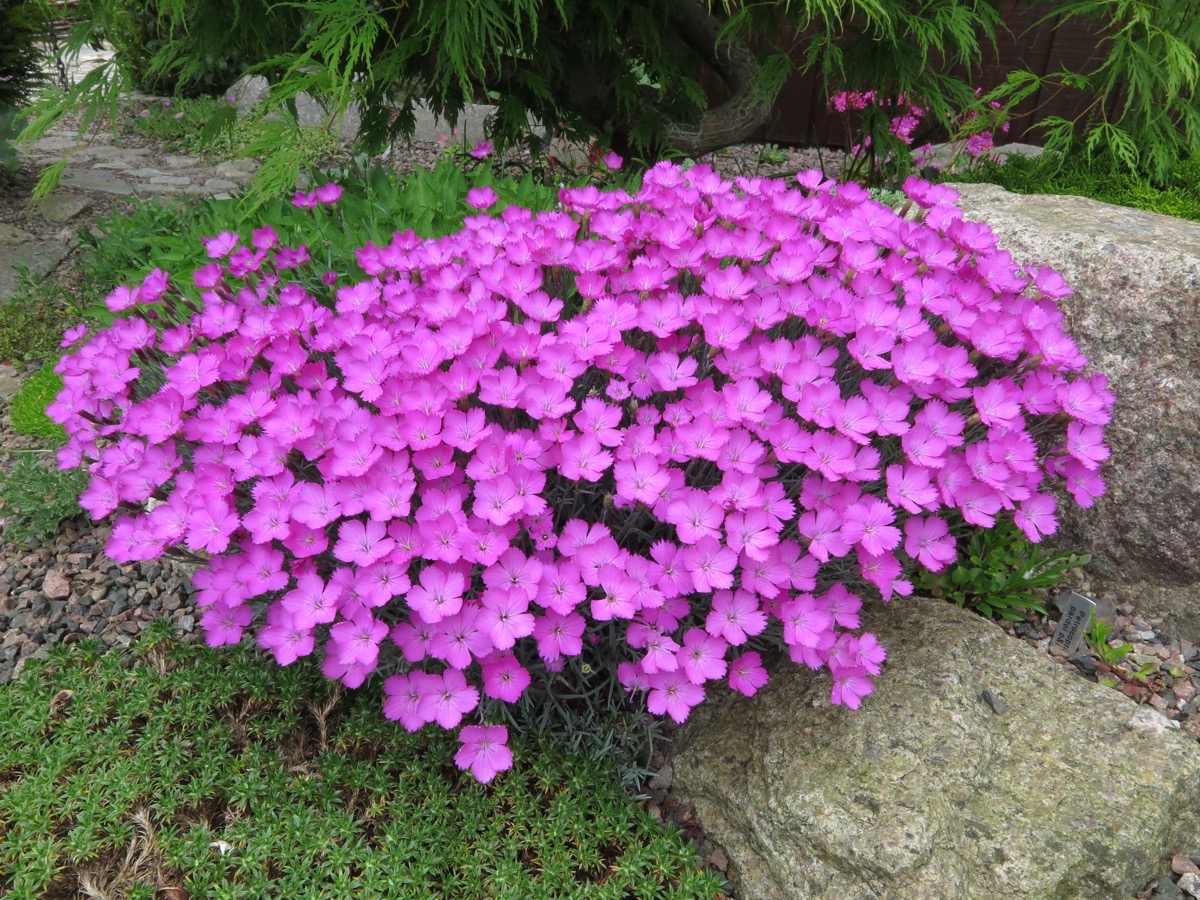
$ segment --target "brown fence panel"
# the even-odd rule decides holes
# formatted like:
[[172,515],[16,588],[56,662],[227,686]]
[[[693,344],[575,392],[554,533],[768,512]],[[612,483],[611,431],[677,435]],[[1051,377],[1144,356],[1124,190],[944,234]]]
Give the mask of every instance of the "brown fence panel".
[[[986,91],[1002,84],[1009,72],[1026,69],[1040,75],[1058,71],[1089,72],[1097,68],[1103,31],[1076,18],[1063,22],[1056,16],[1047,17],[1050,7],[1040,0],[1002,0],[1000,10],[1007,30],[998,35],[995,50],[989,44],[973,80]],[[818,75],[794,73],[779,92],[768,122],[753,135],[751,140],[787,145],[808,145],[845,146],[847,137],[842,116],[828,113]],[[1021,141],[1040,143],[1043,136],[1035,126],[1049,115],[1073,119],[1085,113],[1089,100],[1081,92],[1050,86],[1027,99],[1014,110],[1010,130],[998,143]],[[717,103],[722,99],[720,80],[706,70],[700,79]],[[787,46],[791,30],[782,24],[776,40]],[[797,64],[802,58],[803,44],[792,55]],[[1114,108],[1120,99],[1112,97],[1109,104]]]

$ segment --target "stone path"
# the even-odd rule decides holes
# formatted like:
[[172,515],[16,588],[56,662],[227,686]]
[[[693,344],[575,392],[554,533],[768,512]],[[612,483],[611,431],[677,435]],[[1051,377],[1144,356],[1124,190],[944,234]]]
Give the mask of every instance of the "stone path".
[[[207,165],[194,156],[169,153],[153,142],[133,136],[123,137],[119,144],[109,131],[82,138],[73,130],[59,127],[20,151],[27,171],[35,173],[67,156],[69,162],[60,186],[34,208],[21,216],[23,228],[12,222],[0,221],[0,303],[7,299],[19,285],[18,267],[24,267],[37,279],[50,275],[68,257],[75,244],[75,232],[100,200],[118,198],[146,198],[229,197],[244,186],[260,165],[255,160],[242,159]],[[7,217],[16,218],[16,213],[9,207]]]

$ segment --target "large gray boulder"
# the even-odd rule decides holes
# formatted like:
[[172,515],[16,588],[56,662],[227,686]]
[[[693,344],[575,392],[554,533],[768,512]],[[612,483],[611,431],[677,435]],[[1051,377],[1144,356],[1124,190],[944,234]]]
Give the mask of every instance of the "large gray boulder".
[[678,733],[669,760],[675,788],[694,805],[707,833],[726,848],[738,896],[751,900],[791,900],[1065,898],[1128,900],[1159,874],[1162,860],[1200,848],[1200,744],[1184,736],[1155,711],[1074,675],[989,621],[941,601],[914,598],[866,610],[865,624],[889,650],[889,663],[859,711],[829,705],[830,678],[784,662],[754,699],[727,694],[701,705]]
[[1063,504],[1063,528],[1057,544],[1093,553],[1092,581],[1124,590],[1144,615],[1162,615],[1171,631],[1196,643],[1200,637],[1200,224],[1070,196],[1015,195],[993,185],[955,185],[966,218],[988,223],[1017,262],[1047,264],[1063,274],[1076,293],[1061,301],[1071,333],[1097,370],[1107,374],[1118,401],[1108,435],[1113,454],[1104,472],[1109,491],[1090,511]]

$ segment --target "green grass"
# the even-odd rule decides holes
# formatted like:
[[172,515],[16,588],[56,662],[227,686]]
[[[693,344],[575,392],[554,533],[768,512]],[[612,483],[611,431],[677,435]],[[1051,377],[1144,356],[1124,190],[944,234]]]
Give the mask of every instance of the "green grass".
[[1027,194],[1060,194],[1082,196],[1108,203],[1136,208],[1200,222],[1200,159],[1194,158],[1179,164],[1171,181],[1160,187],[1151,183],[1148,179],[1130,174],[1111,161],[1100,159],[1090,163],[1084,158],[1068,159],[1056,168],[1053,158],[1044,155],[1034,160],[1015,155],[1002,165],[987,163],[968,173],[958,173],[945,177],[947,181],[997,184],[1012,192]]
[[279,668],[244,647],[220,653],[195,645],[178,645],[159,627],[134,653],[100,653],[94,641],[54,650],[47,661],[31,661],[19,680],[0,689],[0,895],[16,898],[77,897],[84,878],[97,896],[153,899],[166,886],[182,887],[191,897],[586,898],[715,897],[722,881],[700,867],[693,848],[681,834],[657,823],[625,796],[608,766],[533,737],[514,738],[515,767],[485,787],[453,766],[454,738],[431,728],[412,736],[381,716],[375,690],[343,695],[310,664]]

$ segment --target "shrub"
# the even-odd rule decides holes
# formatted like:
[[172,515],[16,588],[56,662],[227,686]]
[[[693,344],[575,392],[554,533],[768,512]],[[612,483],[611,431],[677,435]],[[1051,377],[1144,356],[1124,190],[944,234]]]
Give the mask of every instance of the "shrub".
[[[357,250],[364,279],[347,279],[304,246],[285,246],[271,227],[207,239],[208,262],[179,282],[158,270],[107,298],[121,318],[60,362],[66,388],[48,412],[69,434],[59,465],[87,465],[92,477],[80,503],[97,518],[119,511],[106,552],[123,562],[177,550],[205,562],[195,580],[209,644],[239,643],[248,627],[282,665],[321,650],[325,675],[355,687],[376,671],[386,674],[384,713],[409,729],[493,720],[533,682],[556,684],[563,667],[607,668],[654,713],[682,721],[714,682],[751,695],[766,680],[759,651],[783,645],[793,660],[833,675],[832,702],[857,708],[885,655],[872,636],[856,634],[861,589],[889,598],[911,592],[911,568],[944,569],[957,555],[946,513],[985,528],[1008,516],[1034,541],[1056,529],[1054,483],[1061,481],[1083,506],[1104,490],[1098,470],[1112,398],[1102,375],[1087,376],[1053,299],[1070,291],[1050,269],[1021,273],[985,226],[964,222],[948,189],[907,181],[916,221],[872,201],[864,188],[804,173],[796,186],[764,178],[727,183],[709,168],[657,165],[637,192],[564,189],[555,211],[500,208],[490,186],[467,192],[478,210],[459,232],[427,241],[408,231]],[[458,763],[485,781],[512,762],[498,732],[465,728]],[[341,189],[329,184],[294,201],[327,221]]]

